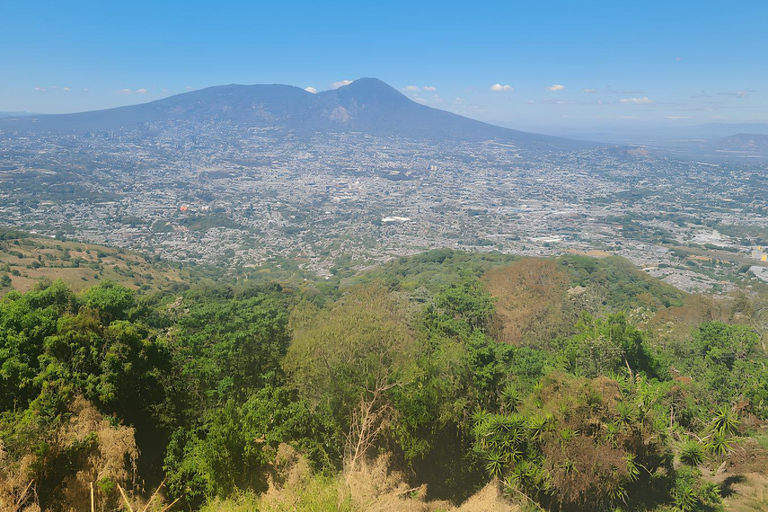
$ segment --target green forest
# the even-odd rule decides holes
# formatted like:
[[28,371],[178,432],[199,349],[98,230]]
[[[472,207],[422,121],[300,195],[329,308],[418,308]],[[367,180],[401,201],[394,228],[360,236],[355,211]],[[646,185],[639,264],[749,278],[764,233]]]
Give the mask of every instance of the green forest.
[[720,298],[687,294],[652,278],[617,256],[597,259],[574,255],[542,259],[438,250],[392,261],[364,273],[327,282],[174,282],[159,290],[135,290],[105,279],[79,292],[62,281],[41,280],[27,292],[7,291],[0,301],[0,509],[14,511],[364,511],[516,510],[523,511],[703,511],[768,509],[768,358],[758,317],[765,299],[751,291]]

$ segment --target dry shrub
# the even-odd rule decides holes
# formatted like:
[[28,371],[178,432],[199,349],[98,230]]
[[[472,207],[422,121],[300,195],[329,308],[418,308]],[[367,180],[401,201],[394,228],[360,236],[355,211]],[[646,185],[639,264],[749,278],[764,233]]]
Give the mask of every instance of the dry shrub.
[[[321,510],[349,510],[348,503],[348,497],[341,479],[327,477],[313,474],[307,459],[287,444],[279,444],[273,468],[273,476],[269,478],[267,491],[259,497],[244,497],[246,502],[252,505],[257,502],[259,510],[268,511]],[[217,502],[215,510],[240,510],[235,504]]]
[[566,292],[569,281],[567,274],[560,270],[554,261],[526,258],[515,262],[508,266],[489,270],[483,277],[486,289],[496,300],[496,312],[493,329],[498,339],[513,344],[542,340],[552,337],[574,321],[566,313],[568,298]]
[[[629,420],[631,424],[622,426],[620,422],[619,404],[623,402],[620,384],[606,377],[592,379],[574,378],[555,373],[545,378],[542,387],[530,397],[528,407],[553,416],[554,428],[541,437],[541,448],[545,463],[544,468],[550,476],[554,501],[564,507],[607,506],[611,500],[619,500],[630,479],[628,460],[637,460],[637,464],[645,464],[651,472],[655,470],[655,459],[646,457],[647,453],[660,454],[663,450],[657,443],[657,436],[649,422],[642,419],[639,409],[636,418]],[[608,438],[609,427],[618,429]]]
[[9,456],[5,449],[4,442],[0,438],[0,510],[16,512],[39,512],[40,508],[36,498],[35,482],[32,477],[33,471],[37,458],[30,454],[25,455],[18,461],[11,461]]
[[494,481],[487,484],[486,486],[466,500],[458,509],[450,509],[458,512],[516,512],[520,510],[520,506],[509,501],[500,490],[498,482]]
[[428,512],[445,511],[468,512],[514,512],[520,508],[503,496],[497,481],[492,482],[472,496],[458,508],[445,501],[426,501],[426,485],[412,487],[407,484],[402,473],[391,469],[389,454],[383,454],[372,460],[366,461],[355,470],[347,475],[348,489],[351,499],[353,510],[369,512]]
[[121,485],[125,487],[134,480],[139,453],[135,440],[133,427],[119,426],[115,427],[86,399],[78,396],[69,407],[73,417],[58,431],[58,442],[64,450],[70,449],[77,445],[88,445],[79,458],[76,473],[65,476],[61,486],[61,510],[74,511],[87,510],[90,506],[90,488],[93,483],[97,510],[107,511],[118,507],[121,499],[116,486]]
[[[82,511],[91,509],[91,487],[93,483],[97,511],[113,510],[119,507],[120,501],[117,485],[127,486],[135,477],[137,460],[139,455],[134,436],[134,429],[126,426],[114,426],[86,398],[76,397],[69,406],[69,419],[57,428],[46,433],[40,440],[49,448],[42,454],[28,453],[16,461],[4,461],[0,468],[0,509],[18,512],[32,512],[40,510],[40,503],[44,504],[46,510],[67,511]],[[0,458],[6,459],[5,451],[0,448]]]
[[648,321],[647,330],[655,341],[664,345],[670,342],[687,338],[701,323],[713,321],[729,322],[732,316],[733,301],[695,295],[687,297],[684,305],[660,310]]
[[410,511],[414,512],[432,510],[424,501],[426,494],[426,484],[412,488],[406,483],[402,473],[390,470],[390,460],[388,455],[384,454],[371,461],[365,461],[347,475],[347,480],[352,503],[356,510],[376,511],[381,512]]
[[587,436],[576,435],[567,445],[554,442],[546,443],[543,448],[547,463],[546,468],[552,478],[553,485],[557,490],[558,498],[561,502],[585,505],[608,495],[609,491],[627,476],[627,470],[625,458],[626,453],[623,449],[614,448],[608,444],[596,444],[593,439]]
[[[457,508],[444,501],[426,501],[426,485],[412,487],[408,485],[402,473],[392,470],[389,455],[383,454],[372,460],[361,461],[352,471],[332,477],[313,474],[305,458],[288,445],[280,444],[274,466],[274,476],[270,481],[268,491],[255,500],[250,501],[252,508],[257,500],[259,511],[327,510],[377,512],[430,512],[443,511],[472,512],[513,512],[520,509],[502,495],[497,482],[493,482],[466,501],[461,507]],[[241,510],[237,502],[214,501],[211,505],[217,510]]]
[[605,410],[610,412],[611,414],[615,413],[618,404],[621,400],[621,389],[619,384],[617,381],[605,376],[600,376],[589,382],[588,386],[600,395],[602,404],[604,405]]

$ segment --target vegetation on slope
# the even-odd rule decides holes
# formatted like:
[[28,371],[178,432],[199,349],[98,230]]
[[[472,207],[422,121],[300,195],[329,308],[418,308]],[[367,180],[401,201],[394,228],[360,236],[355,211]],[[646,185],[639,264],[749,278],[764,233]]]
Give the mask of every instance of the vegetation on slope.
[[390,263],[344,283],[340,290],[306,287],[301,291],[276,284],[239,286],[209,285],[145,295],[108,280],[79,293],[63,282],[41,282],[26,293],[8,292],[0,304],[0,508],[12,510],[83,510],[93,502],[97,510],[161,510],[172,503],[174,510],[367,510],[375,504],[400,510],[449,510],[483,489],[498,510],[518,504],[533,510],[721,510],[725,500],[734,500],[734,483],[719,478],[723,470],[747,467],[740,460],[768,460],[761,429],[768,418],[768,363],[760,332],[746,322],[760,306],[744,295],[725,302],[687,295],[654,280],[617,258],[594,259],[572,256],[548,260],[434,251]]
[[133,252],[97,245],[35,237],[21,232],[0,228],[0,296],[10,290],[26,291],[31,289],[40,278],[60,279],[68,284],[74,290],[79,291],[105,280],[109,280],[133,289],[150,292],[174,286],[187,286],[201,280],[201,273],[194,273],[180,265],[143,256]]

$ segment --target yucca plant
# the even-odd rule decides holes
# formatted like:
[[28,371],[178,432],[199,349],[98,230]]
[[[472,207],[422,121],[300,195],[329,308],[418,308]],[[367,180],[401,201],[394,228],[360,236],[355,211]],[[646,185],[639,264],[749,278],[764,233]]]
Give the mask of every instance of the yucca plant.
[[561,442],[566,443],[573,439],[578,433],[577,431],[571,428],[568,427],[561,429],[558,433]]
[[691,467],[697,467],[704,461],[704,451],[702,445],[695,440],[689,439],[681,446],[680,459],[681,463]]
[[682,512],[689,512],[695,510],[698,504],[698,500],[695,492],[692,486],[688,485],[683,485],[676,489],[673,496],[674,502],[678,509]]
[[628,452],[625,456],[625,462],[627,473],[626,479],[632,482],[637,481],[639,477],[639,468],[638,464],[635,460],[635,455]]
[[612,447],[616,448],[618,444],[618,436],[621,431],[621,424],[616,422],[612,422],[605,425],[605,429],[604,438],[606,442],[610,443]]
[[636,408],[633,404],[626,402],[619,402],[617,405],[617,411],[619,416],[619,420],[622,424],[629,425],[633,424],[638,416],[638,412]]
[[501,393],[503,403],[507,410],[512,411],[516,411],[519,406],[522,402],[522,395],[518,389],[513,384],[509,384],[504,387]]
[[520,461],[511,471],[507,480],[507,486],[518,490],[530,496],[537,496],[548,491],[550,487],[548,472],[531,461]]
[[500,477],[502,474],[506,465],[506,455],[499,452],[493,451],[486,454],[486,470],[490,476],[495,477]]
[[736,434],[738,430],[739,422],[737,414],[729,408],[723,405],[713,419],[711,425],[712,430],[725,436],[732,436]]
[[707,445],[709,451],[716,456],[723,456],[729,453],[733,450],[730,438],[722,432],[716,430],[712,435]]

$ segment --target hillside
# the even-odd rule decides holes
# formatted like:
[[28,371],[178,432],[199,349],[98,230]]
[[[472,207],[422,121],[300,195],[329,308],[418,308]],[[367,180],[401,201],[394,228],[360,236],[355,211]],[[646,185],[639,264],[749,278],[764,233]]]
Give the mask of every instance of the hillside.
[[285,85],[233,85],[217,86],[181,94],[148,103],[105,110],[61,115],[37,115],[0,119],[0,132],[35,131],[74,133],[128,129],[159,123],[216,123],[252,128],[270,128],[279,133],[310,134],[321,132],[361,132],[373,135],[436,140],[481,141],[493,139],[501,141],[515,141],[526,144],[567,148],[588,147],[589,143],[513,130],[496,126],[416,103],[385,83],[375,78],[362,78],[342,87],[314,94],[297,87]]
[[203,280],[200,274],[166,261],[155,261],[133,252],[115,248],[83,243],[44,238],[0,228],[0,296],[13,289],[26,293],[41,279],[54,280],[60,279],[78,292],[101,281],[108,280],[130,288],[150,292],[171,287],[175,284],[186,286]]
[[[0,299],[0,507],[31,510],[118,510],[127,503],[134,510],[342,510],[464,511],[507,510],[677,512],[763,509],[768,455],[768,356],[748,315],[764,306],[765,298],[741,296],[717,299],[681,293],[616,258],[561,257],[553,260],[441,250],[395,260],[353,278],[298,288],[274,283],[203,284],[145,295],[107,280],[77,293],[60,280]],[[51,251],[28,242],[29,250]]]

